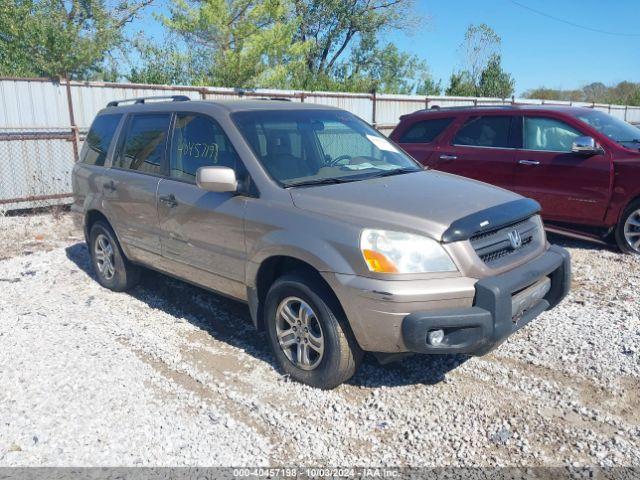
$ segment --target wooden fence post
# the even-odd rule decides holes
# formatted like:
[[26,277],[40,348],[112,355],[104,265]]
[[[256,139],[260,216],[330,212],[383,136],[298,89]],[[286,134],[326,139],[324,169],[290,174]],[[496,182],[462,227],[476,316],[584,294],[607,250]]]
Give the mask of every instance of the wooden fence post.
[[376,125],[376,108],[377,98],[376,89],[373,89],[371,93],[372,95],[372,103],[373,101],[372,110],[372,124],[375,129]]
[[71,128],[72,140],[74,159],[76,163],[79,161],[79,131],[75,121],[75,118],[73,104],[71,93],[71,87],[69,78],[65,75],[66,90],[68,109]]

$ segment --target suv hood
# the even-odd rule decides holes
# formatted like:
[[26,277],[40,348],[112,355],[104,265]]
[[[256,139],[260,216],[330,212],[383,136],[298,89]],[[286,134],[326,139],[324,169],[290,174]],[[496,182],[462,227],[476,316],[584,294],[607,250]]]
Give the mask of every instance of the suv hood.
[[443,234],[452,222],[477,212],[522,198],[516,194],[484,183],[445,173],[431,170],[339,184],[295,188],[289,189],[295,207],[340,218],[350,217],[348,221],[356,221],[364,228],[391,228],[403,231],[416,231],[441,241]]

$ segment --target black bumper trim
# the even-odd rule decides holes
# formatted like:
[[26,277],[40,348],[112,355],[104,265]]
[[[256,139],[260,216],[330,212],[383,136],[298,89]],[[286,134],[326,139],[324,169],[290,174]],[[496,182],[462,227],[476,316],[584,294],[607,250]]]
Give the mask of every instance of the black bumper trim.
[[[476,292],[473,307],[460,309],[444,309],[426,312],[413,313],[404,318],[402,325],[403,340],[409,351],[420,353],[464,353],[474,355],[483,355],[494,349],[510,335],[534,319],[544,311],[556,306],[569,292],[571,280],[570,254],[564,249],[553,245],[549,250],[535,260],[506,273],[478,281],[475,286]],[[546,276],[551,280],[550,289],[542,299],[528,309],[515,324],[512,320],[512,295]],[[444,329],[445,341],[439,345],[430,345],[427,341],[427,335],[431,330]]]

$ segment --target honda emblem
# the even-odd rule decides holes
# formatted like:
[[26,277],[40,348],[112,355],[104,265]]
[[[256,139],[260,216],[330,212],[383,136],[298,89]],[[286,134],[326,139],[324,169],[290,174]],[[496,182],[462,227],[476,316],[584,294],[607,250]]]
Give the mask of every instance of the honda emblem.
[[522,245],[522,239],[520,234],[518,230],[513,230],[508,234],[508,238],[510,242],[512,249],[515,250],[519,249]]

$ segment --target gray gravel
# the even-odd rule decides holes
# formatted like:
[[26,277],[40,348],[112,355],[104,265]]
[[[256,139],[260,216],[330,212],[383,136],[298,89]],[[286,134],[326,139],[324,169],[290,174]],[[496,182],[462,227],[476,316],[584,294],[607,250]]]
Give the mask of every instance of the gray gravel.
[[149,271],[134,292],[118,294],[101,288],[92,277],[86,248],[77,232],[71,232],[67,215],[54,219],[43,216],[0,219],[0,232],[21,231],[19,242],[0,242],[0,466],[33,465],[72,465],[76,466],[183,465],[324,465],[433,466],[640,465],[640,300],[640,260],[592,245],[561,240],[572,252],[575,272],[574,291],[560,306],[526,327],[490,355],[480,358],[415,356],[385,367],[368,358],[357,376],[348,384],[327,393],[291,382],[274,369],[264,335],[254,332],[245,306]]

